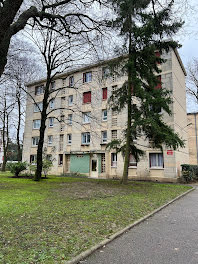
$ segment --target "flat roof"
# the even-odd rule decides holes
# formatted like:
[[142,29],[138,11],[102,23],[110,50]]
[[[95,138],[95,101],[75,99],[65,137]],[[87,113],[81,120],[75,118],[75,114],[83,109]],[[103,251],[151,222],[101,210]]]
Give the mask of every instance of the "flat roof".
[[[112,61],[112,62],[120,58],[125,58],[129,55],[123,54],[122,56],[116,57],[110,59],[104,60],[100,60],[97,62],[90,64],[88,64],[82,67],[77,68],[73,68],[72,70],[67,71],[60,74],[57,74],[54,78],[54,80],[58,79],[63,78],[70,75],[78,72],[83,71],[90,69],[94,67],[100,66],[108,63]],[[178,60],[183,72],[186,77],[187,75],[187,73],[184,66],[178,51],[177,49],[174,49],[174,52]],[[27,82],[27,87],[38,85],[44,82],[46,82],[46,78],[42,78],[44,79],[39,79],[39,80],[28,83]]]

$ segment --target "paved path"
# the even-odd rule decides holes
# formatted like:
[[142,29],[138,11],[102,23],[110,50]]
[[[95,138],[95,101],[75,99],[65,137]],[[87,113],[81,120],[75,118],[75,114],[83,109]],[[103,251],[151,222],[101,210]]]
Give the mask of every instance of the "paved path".
[[155,215],[139,225],[135,227],[103,248],[98,250],[85,260],[80,262],[83,264],[198,264],[198,188],[196,190],[170,205]]

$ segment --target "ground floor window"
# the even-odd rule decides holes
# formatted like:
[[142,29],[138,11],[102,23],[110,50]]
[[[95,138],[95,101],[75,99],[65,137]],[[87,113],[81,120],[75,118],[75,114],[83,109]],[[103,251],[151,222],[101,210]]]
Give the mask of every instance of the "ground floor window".
[[63,165],[63,154],[59,154],[58,163],[58,165]]
[[111,153],[111,167],[117,167],[117,153]]
[[163,168],[164,166],[163,154],[161,153],[149,153],[150,168]]
[[36,164],[37,155],[35,153],[34,155],[30,155],[30,163],[32,164]]
[[135,158],[132,154],[130,154],[129,159],[129,167],[137,167],[137,162]]

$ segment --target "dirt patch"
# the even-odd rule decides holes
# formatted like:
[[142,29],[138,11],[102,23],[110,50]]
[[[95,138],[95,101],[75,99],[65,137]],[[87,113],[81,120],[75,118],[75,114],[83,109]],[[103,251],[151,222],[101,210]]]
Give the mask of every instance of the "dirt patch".
[[131,189],[122,187],[123,186],[116,186],[112,186],[100,183],[88,182],[81,182],[80,185],[77,181],[76,183],[61,183],[58,189],[53,189],[54,192],[58,192],[61,196],[71,197],[75,199],[87,199],[98,198],[113,197],[119,194],[122,195],[126,195],[131,193],[132,191]]

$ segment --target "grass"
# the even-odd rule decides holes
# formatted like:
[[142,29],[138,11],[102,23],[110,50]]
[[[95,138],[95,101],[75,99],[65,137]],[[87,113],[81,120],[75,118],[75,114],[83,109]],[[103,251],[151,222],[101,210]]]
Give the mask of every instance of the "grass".
[[64,260],[68,260],[124,227],[152,211],[190,188],[189,186],[143,182],[132,182],[125,186],[120,185],[118,181],[102,180],[94,180],[82,178],[75,178],[51,176],[49,179],[36,182],[26,179],[17,179],[11,178],[9,173],[0,174],[0,263],[13,264],[47,263],[51,264],[64,262]]

